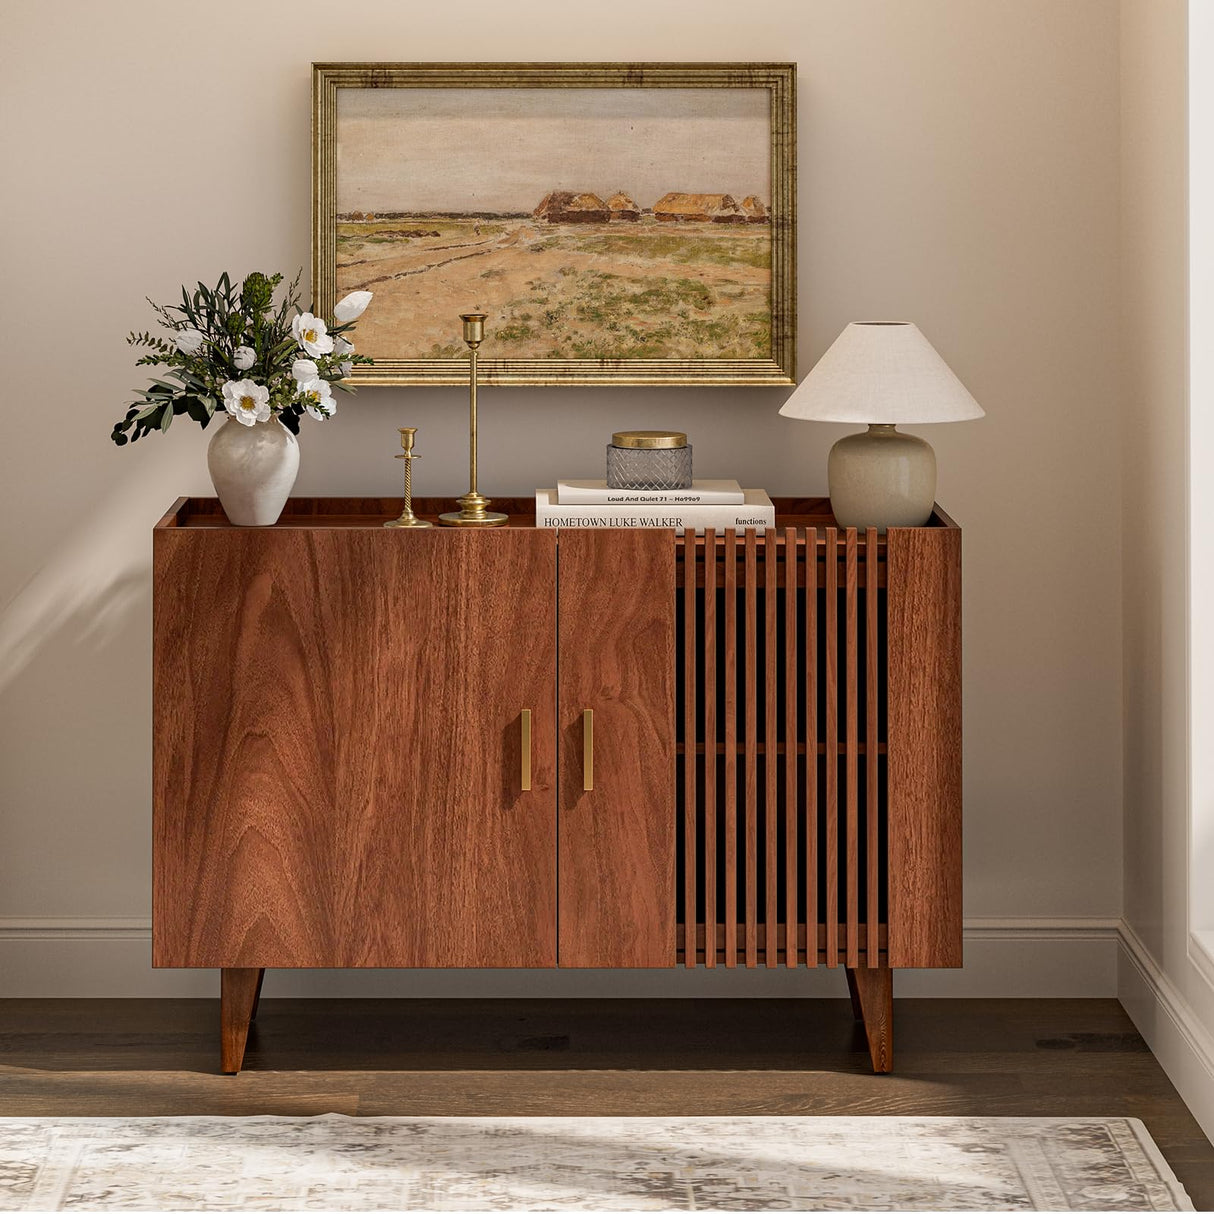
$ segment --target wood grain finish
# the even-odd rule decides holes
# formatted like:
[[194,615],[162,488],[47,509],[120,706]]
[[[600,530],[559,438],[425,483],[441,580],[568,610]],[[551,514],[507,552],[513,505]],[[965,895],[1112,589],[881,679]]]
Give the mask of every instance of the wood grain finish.
[[[675,546],[668,531],[561,531],[559,591],[559,709],[561,728],[559,843],[559,964],[576,967],[667,967],[676,964],[675,804]],[[582,789],[582,713],[594,710],[594,789]]]
[[[826,947],[825,929],[820,927],[814,933],[798,923],[791,934],[793,938],[791,942],[802,955],[808,952],[811,958],[824,959]],[[714,933],[706,933],[702,925],[697,925],[692,936],[697,955],[715,951],[711,946],[715,942],[715,950],[721,965],[723,961],[726,935],[724,925],[719,925]],[[784,925],[779,925],[773,935],[769,936],[765,925],[761,924],[757,927],[758,952],[765,957],[770,939],[772,949],[779,955],[790,943]],[[883,926],[877,932],[874,948],[884,954],[886,946],[886,933]],[[734,931],[740,946],[744,949],[745,924],[736,924]],[[846,925],[840,924],[837,934],[839,947],[846,947]],[[866,928],[860,927],[860,943],[862,951],[867,947]],[[679,957],[685,948],[685,942],[680,942]]]
[[[819,849],[818,746],[819,715],[817,705],[820,672],[818,658],[818,530],[810,527],[806,535],[804,633],[804,690],[805,716],[804,735],[810,744],[806,746],[803,808],[804,824],[802,835],[805,854],[805,920],[815,937],[820,926],[818,865]],[[806,966],[817,966],[819,959],[817,949],[809,947],[805,956]]]
[[857,608],[858,584],[857,531],[849,526],[845,536],[845,683],[846,690],[845,763],[846,805],[846,879],[847,965],[854,968],[859,962],[858,928],[859,848],[858,765],[859,752],[858,717],[858,613]]
[[738,879],[737,850],[738,821],[737,766],[737,534],[731,529],[724,532],[724,634],[723,638],[724,720],[724,882],[725,966],[734,967],[737,963],[737,940],[733,927],[738,921],[737,890]]
[[880,883],[880,805],[879,708],[881,655],[879,648],[880,601],[877,570],[878,564],[877,529],[868,527],[866,534],[865,559],[866,608],[865,615],[866,687],[866,730],[865,734],[867,902],[866,911],[867,941],[865,962],[871,968],[881,964],[875,942],[879,919]]
[[745,644],[744,667],[744,716],[745,726],[744,761],[745,827],[744,831],[745,933],[745,965],[753,969],[757,963],[758,764],[757,661],[757,540],[755,529],[746,529],[744,539],[744,636]]
[[222,968],[221,976],[220,1020],[221,1068],[222,1074],[234,1074],[240,1071],[244,1057],[250,1024],[256,1014],[264,972],[263,968]]
[[[784,653],[785,725],[785,773],[784,802],[785,854],[785,925],[796,925],[799,921],[798,892],[798,790],[798,695],[800,676],[798,641],[798,589],[803,580],[800,570],[800,556],[794,528],[786,528],[784,539],[784,569],[785,649]],[[794,968],[798,963],[799,951],[795,931],[786,931],[785,964]]]
[[961,534],[957,529],[891,528],[888,533],[888,832],[889,966],[949,967],[962,965],[961,763]]
[[[685,925],[695,925],[697,918],[697,773],[699,758],[694,744],[697,737],[697,673],[703,664],[698,660],[697,613],[697,563],[686,558],[683,563],[683,699],[684,778],[683,797],[684,810],[683,817],[684,844],[683,855],[684,883],[683,921]],[[685,949],[684,964],[690,969],[696,965],[696,949]],[[706,763],[715,763],[715,753],[708,751],[705,756]]]
[[[717,875],[717,766],[716,762],[717,728],[717,614],[716,605],[717,547],[715,531],[706,528],[703,553],[704,563],[704,622],[703,659],[704,737],[708,746],[704,768],[704,787],[705,825],[703,841],[705,883],[704,894],[704,921],[715,930],[718,920]],[[711,968],[716,966],[716,949],[711,949],[704,958],[705,967]],[[689,564],[696,564],[692,550],[685,543],[685,561]],[[691,918],[684,927],[689,932],[694,925],[695,920]]]
[[[157,529],[154,546],[154,964],[161,966],[553,966],[556,962],[556,788],[553,690],[556,682],[556,536],[549,531],[419,532],[271,529]],[[520,711],[534,711],[533,792],[520,791]]]
[[[684,538],[678,543],[684,622],[679,672],[684,698],[680,755],[697,766],[680,784],[680,837],[684,865],[678,959],[683,964],[788,966],[825,964],[878,967],[885,961],[883,795],[881,777],[886,754],[881,703],[884,687],[884,539],[874,531],[785,527],[757,536],[746,533]],[[717,731],[714,678],[722,677],[723,736]],[[719,763],[725,776],[719,791],[706,782]],[[718,599],[724,606],[721,646],[715,636]],[[703,867],[687,863],[699,847]],[[696,885],[704,873],[703,903]]]
[[825,559],[825,657],[823,675],[825,682],[825,823],[824,842],[825,864],[825,892],[826,963],[829,968],[838,965],[838,801],[838,562],[837,529],[829,526],[826,530]]
[[[764,923],[770,940],[776,932],[778,925],[778,881],[779,807],[778,800],[780,757],[777,752],[778,740],[778,649],[777,616],[778,591],[777,584],[777,529],[771,528],[766,531],[764,546],[764,689],[765,693],[764,724],[765,755],[764,760],[765,787],[764,791],[765,885]],[[768,947],[765,951],[765,964],[770,968],[779,965],[778,949]],[[792,750],[786,750],[783,762],[796,767],[795,741]]]
[[[246,970],[297,965],[844,966],[876,1041],[874,1064],[887,1058],[888,967],[960,964],[960,530],[938,510],[923,529],[844,530],[814,501],[770,531],[679,536],[659,531],[384,532],[375,512],[396,513],[391,498],[294,502],[274,529],[232,529],[207,502],[184,498],[156,527],[155,962]],[[522,793],[519,715],[532,710],[533,793]],[[595,718],[595,787],[583,791],[583,712]],[[231,1007],[246,1003],[239,977],[229,979]]]
[[874,1073],[887,1073],[893,1070],[893,1016],[892,969],[886,965],[878,968],[847,968],[848,982],[854,1005],[858,1006],[865,1029]]

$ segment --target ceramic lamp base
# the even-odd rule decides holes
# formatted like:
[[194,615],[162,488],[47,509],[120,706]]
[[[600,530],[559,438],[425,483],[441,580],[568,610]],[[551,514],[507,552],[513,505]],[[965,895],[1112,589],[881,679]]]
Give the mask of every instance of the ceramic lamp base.
[[832,510],[840,526],[875,527],[881,532],[889,527],[922,526],[929,520],[934,505],[936,482],[936,466],[934,452],[929,444],[918,437],[898,432],[895,426],[872,424],[866,432],[849,435],[838,441],[831,450],[828,459],[828,479]]

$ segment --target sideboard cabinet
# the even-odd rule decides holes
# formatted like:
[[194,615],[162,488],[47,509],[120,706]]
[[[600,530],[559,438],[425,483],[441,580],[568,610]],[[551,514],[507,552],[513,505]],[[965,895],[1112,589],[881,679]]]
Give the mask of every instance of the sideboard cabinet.
[[154,530],[154,965],[221,968],[221,1070],[239,1071],[265,967],[843,967],[877,1070],[892,1068],[892,969],[961,965],[960,784],[960,530],[938,509],[926,528],[859,531],[837,527],[825,499],[779,500],[776,529],[679,537],[669,530],[536,530],[529,500],[504,502],[516,525],[488,531],[383,529],[400,504],[380,499],[294,499],[273,528],[232,528],[212,499],[180,499]]

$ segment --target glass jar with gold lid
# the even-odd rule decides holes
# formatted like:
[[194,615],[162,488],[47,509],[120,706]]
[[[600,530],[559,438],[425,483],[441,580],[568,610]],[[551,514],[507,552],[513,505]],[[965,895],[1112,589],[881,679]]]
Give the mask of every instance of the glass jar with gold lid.
[[687,489],[692,485],[692,450],[685,433],[668,431],[624,431],[613,434],[612,442],[607,448],[607,485],[609,489],[652,491]]

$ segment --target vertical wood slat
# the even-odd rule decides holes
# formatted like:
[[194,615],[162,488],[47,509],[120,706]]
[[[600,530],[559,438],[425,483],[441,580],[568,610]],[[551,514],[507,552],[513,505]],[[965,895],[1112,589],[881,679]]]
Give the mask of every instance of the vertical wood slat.
[[717,546],[715,529],[706,529],[704,547],[704,600],[703,647],[704,745],[705,753],[704,776],[704,885],[705,967],[716,967],[717,887],[717,766],[716,681],[717,663],[716,640],[716,594]]
[[737,742],[736,720],[737,700],[737,549],[735,530],[727,529],[724,533],[724,652],[723,673],[725,681],[724,696],[724,739],[725,743],[724,772],[725,785],[724,796],[724,883],[724,946],[726,967],[734,967],[737,963]]
[[[775,967],[779,960],[777,940],[778,912],[778,716],[777,693],[777,532],[774,526],[765,531],[765,722],[765,893],[765,960],[768,967]],[[795,748],[785,754],[785,763],[795,763]],[[794,926],[790,921],[787,934],[791,934]]]
[[[785,910],[786,939],[785,962],[789,968],[798,964],[797,926],[798,922],[797,869],[798,845],[797,819],[798,799],[798,730],[797,697],[798,693],[797,600],[800,560],[796,528],[789,527],[784,530],[785,612],[784,642],[785,674]],[[769,666],[769,677],[774,679]]]
[[859,965],[858,921],[859,917],[859,851],[858,784],[858,571],[857,530],[848,526],[845,543],[845,593],[846,763],[846,964],[853,968]]
[[838,647],[837,626],[838,571],[837,528],[828,526],[825,530],[825,617],[824,621],[825,659],[824,668],[825,690],[825,878],[825,950],[827,967],[836,967],[838,963],[838,708],[837,686]]
[[818,723],[817,696],[819,675],[817,653],[818,624],[817,601],[818,573],[818,529],[812,526],[806,531],[804,644],[805,694],[805,725],[806,751],[804,808],[805,822],[802,838],[804,843],[806,882],[806,966],[818,965],[817,937],[820,924],[818,880]]
[[753,968],[757,963],[757,673],[757,541],[755,528],[747,528],[744,534],[744,605],[745,653],[744,706],[746,730],[744,752],[745,829],[744,839],[745,861],[745,965]]
[[879,967],[878,921],[879,917],[879,754],[878,680],[879,652],[878,532],[871,527],[866,530],[865,566],[866,588],[866,849],[867,868],[866,964],[870,968]]
[[[696,685],[697,647],[696,643],[697,553],[694,533],[684,536],[684,644],[684,849],[684,962],[688,969],[696,966],[696,927],[697,799],[697,712]],[[715,755],[705,745],[705,762],[715,762]]]

